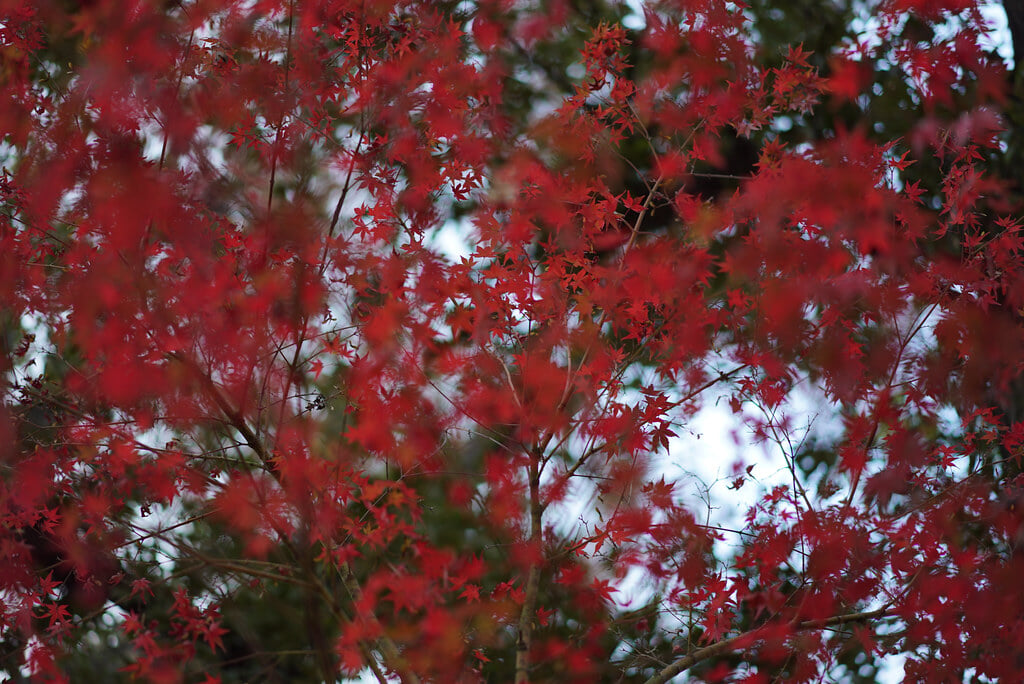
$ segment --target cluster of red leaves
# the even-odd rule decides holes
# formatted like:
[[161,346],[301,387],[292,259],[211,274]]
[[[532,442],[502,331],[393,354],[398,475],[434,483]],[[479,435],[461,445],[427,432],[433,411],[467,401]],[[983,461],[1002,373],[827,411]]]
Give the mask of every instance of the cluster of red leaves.
[[[764,68],[740,5],[716,0],[649,3],[636,37],[617,25],[595,25],[578,58],[586,73],[565,97],[526,108],[510,99],[526,53],[558,38],[570,5],[325,0],[65,3],[0,2],[0,122],[6,166],[0,189],[0,313],[6,336],[24,332],[0,361],[11,386],[0,414],[0,633],[15,650],[6,668],[54,678],[99,616],[115,616],[135,656],[125,670],[146,681],[180,682],[183,661],[214,662],[228,635],[216,603],[242,592],[292,586],[329,617],[329,644],[314,621],[308,635],[323,678],[363,671],[415,681],[602,677],[631,645],[615,638],[624,623],[657,634],[660,657],[624,661],[623,670],[659,681],[733,651],[744,655],[702,671],[707,678],[762,677],[773,668],[800,682],[831,670],[851,639],[869,654],[905,653],[908,677],[942,682],[969,668],[992,678],[1017,674],[1022,642],[1020,468],[1021,430],[989,410],[1015,389],[1024,347],[1022,234],[1004,189],[985,172],[996,150],[1001,71],[979,48],[983,20],[974,1],[886,1],[876,7],[877,39],[835,56],[825,77],[799,46]],[[708,524],[692,501],[656,470],[706,396],[724,396],[758,436],[781,446],[793,478],[756,501],[735,533]],[[789,148],[773,132],[780,119],[843,105],[871,88],[865,65],[884,58],[905,71],[930,114],[909,139],[880,144],[859,130]],[[816,387],[843,422],[824,476],[799,471],[788,400],[802,383]],[[724,138],[757,139],[759,162],[734,193],[706,196],[692,182],[725,164]],[[661,600],[643,621],[616,619],[617,581],[640,570]],[[224,578],[217,591],[194,591],[156,560],[161,554]],[[209,523],[233,542],[218,558],[196,548],[188,530]],[[948,38],[921,46],[899,33],[905,19],[944,27]],[[459,256],[441,249],[437,234],[456,220],[469,246]],[[952,119],[950,93],[971,91],[978,105]],[[902,181],[915,160],[938,165],[938,177]],[[583,501],[595,512],[575,527],[557,519]],[[940,434],[941,410],[966,416],[963,429]],[[165,615],[146,615],[155,588],[170,592]],[[433,528],[443,503],[466,530]],[[643,55],[642,76],[625,55]],[[431,501],[428,478],[443,483]]]

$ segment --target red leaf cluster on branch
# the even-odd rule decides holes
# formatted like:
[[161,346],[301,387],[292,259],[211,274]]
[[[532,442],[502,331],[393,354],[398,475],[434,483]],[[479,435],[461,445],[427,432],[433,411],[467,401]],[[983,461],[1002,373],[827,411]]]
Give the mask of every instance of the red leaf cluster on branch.
[[[1019,189],[997,164],[1013,135],[1000,112],[1013,106],[1004,66],[985,48],[985,16],[975,0],[868,3],[870,35],[854,35],[824,55],[800,43],[774,45],[767,2],[572,3],[303,0],[141,2],[0,2],[0,327],[5,388],[0,413],[0,673],[42,681],[127,676],[143,681],[328,681],[359,676],[385,681],[666,681],[685,671],[705,681],[814,681],[887,668],[899,654],[908,680],[1016,677],[1024,655],[1022,438],[1024,289]],[[685,437],[702,429],[703,408],[729,406],[748,443],[739,458]],[[720,482],[677,476],[713,465]]]

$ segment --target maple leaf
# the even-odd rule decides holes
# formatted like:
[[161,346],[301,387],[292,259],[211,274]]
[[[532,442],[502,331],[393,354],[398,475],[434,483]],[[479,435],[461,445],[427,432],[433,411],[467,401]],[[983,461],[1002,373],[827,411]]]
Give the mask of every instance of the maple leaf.
[[[1019,676],[1019,568],[1023,240],[1013,168],[1021,167],[1012,80],[992,54],[981,1],[868,3],[854,20],[825,2],[815,23],[793,2],[632,3],[613,16],[566,2],[332,2],[134,3],[131,13],[112,0],[36,3],[0,2],[5,156],[18,161],[0,172],[0,292],[5,388],[0,406],[4,475],[0,480],[0,635],[33,678],[59,680],[65,670],[116,680],[120,653],[134,653],[124,673],[153,682],[252,678],[238,643],[259,644],[265,677],[316,681],[363,673],[406,681],[630,679],[664,682],[681,677],[817,680],[832,675],[839,655],[883,672],[895,653],[912,680],[949,681],[970,670],[1010,682]],[[637,585],[654,600],[632,617]]]
[[479,601],[480,587],[476,585],[468,584],[463,587],[463,588],[459,595],[459,599],[464,599],[471,603]]
[[64,626],[71,616],[68,608],[65,604],[57,602],[44,603],[40,608],[39,617],[47,621],[47,629],[52,631],[60,628]]
[[152,597],[153,593],[150,580],[142,578],[138,578],[131,581],[131,596],[142,595],[148,594]]

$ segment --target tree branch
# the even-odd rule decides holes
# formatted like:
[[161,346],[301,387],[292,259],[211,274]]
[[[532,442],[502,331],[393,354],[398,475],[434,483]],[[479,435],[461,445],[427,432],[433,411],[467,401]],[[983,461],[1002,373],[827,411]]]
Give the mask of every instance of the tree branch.
[[[233,407],[208,374],[201,369],[196,362],[179,354],[171,353],[171,357],[183,364],[196,374],[213,400],[232,426],[240,433],[248,446],[253,450],[270,473],[280,482],[280,472],[271,462],[269,453],[262,442],[241,414]],[[419,677],[409,669],[396,644],[387,635],[383,634],[377,640],[376,645],[382,656],[386,665],[400,676],[403,682],[410,684],[419,684]],[[343,585],[354,602],[358,601],[361,591],[359,584],[346,563],[339,568]],[[333,603],[334,598],[314,574],[308,580],[317,585],[325,599]],[[379,669],[373,661],[372,654],[368,648],[364,651],[369,657],[368,663],[374,673],[379,675]],[[376,616],[371,616],[371,620],[376,621]]]
[[[749,644],[751,640],[758,641],[757,633],[761,630],[758,628],[701,648],[686,656],[677,660],[646,681],[645,684],[664,684],[674,677],[698,663],[734,650],[741,644]],[[809,630],[872,620],[887,616],[889,612],[889,605],[876,610],[839,615],[824,619],[803,621],[793,625],[795,630]]]
[[[409,667],[394,641],[382,631],[381,636],[376,639],[376,646],[381,653],[385,662],[390,669],[398,674],[402,681],[411,684],[420,684],[420,679]],[[339,572],[343,585],[355,605],[361,596],[361,590],[347,563],[339,565]],[[376,616],[371,615],[369,619],[373,622],[377,622]]]
[[[532,643],[533,623],[539,588],[540,562],[532,562],[526,584],[524,600],[519,621],[516,657],[515,684],[525,684],[529,683],[530,655]],[[529,469],[530,515],[531,526],[530,543],[540,549],[542,532],[541,526],[543,510],[539,496],[540,464],[541,452],[537,449],[532,452]]]

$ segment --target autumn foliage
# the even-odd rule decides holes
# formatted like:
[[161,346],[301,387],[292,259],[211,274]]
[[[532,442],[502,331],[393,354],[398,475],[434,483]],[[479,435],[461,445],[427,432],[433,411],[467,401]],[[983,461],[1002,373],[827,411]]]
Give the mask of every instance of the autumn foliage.
[[[986,15],[976,0],[880,0],[853,4],[834,45],[814,46],[808,25],[769,22],[787,3],[697,0],[639,3],[365,0],[0,0],[0,372],[0,672],[15,681],[141,681],[666,682],[682,672],[699,681],[875,681],[883,672],[912,681],[1016,680],[1024,664],[1024,478],[1024,380],[1024,269],[1018,181],[998,171],[1009,140],[1010,77],[988,40]],[[693,439],[715,408],[731,411],[740,447],[728,452],[729,434]],[[685,474],[719,471],[717,482]]]

